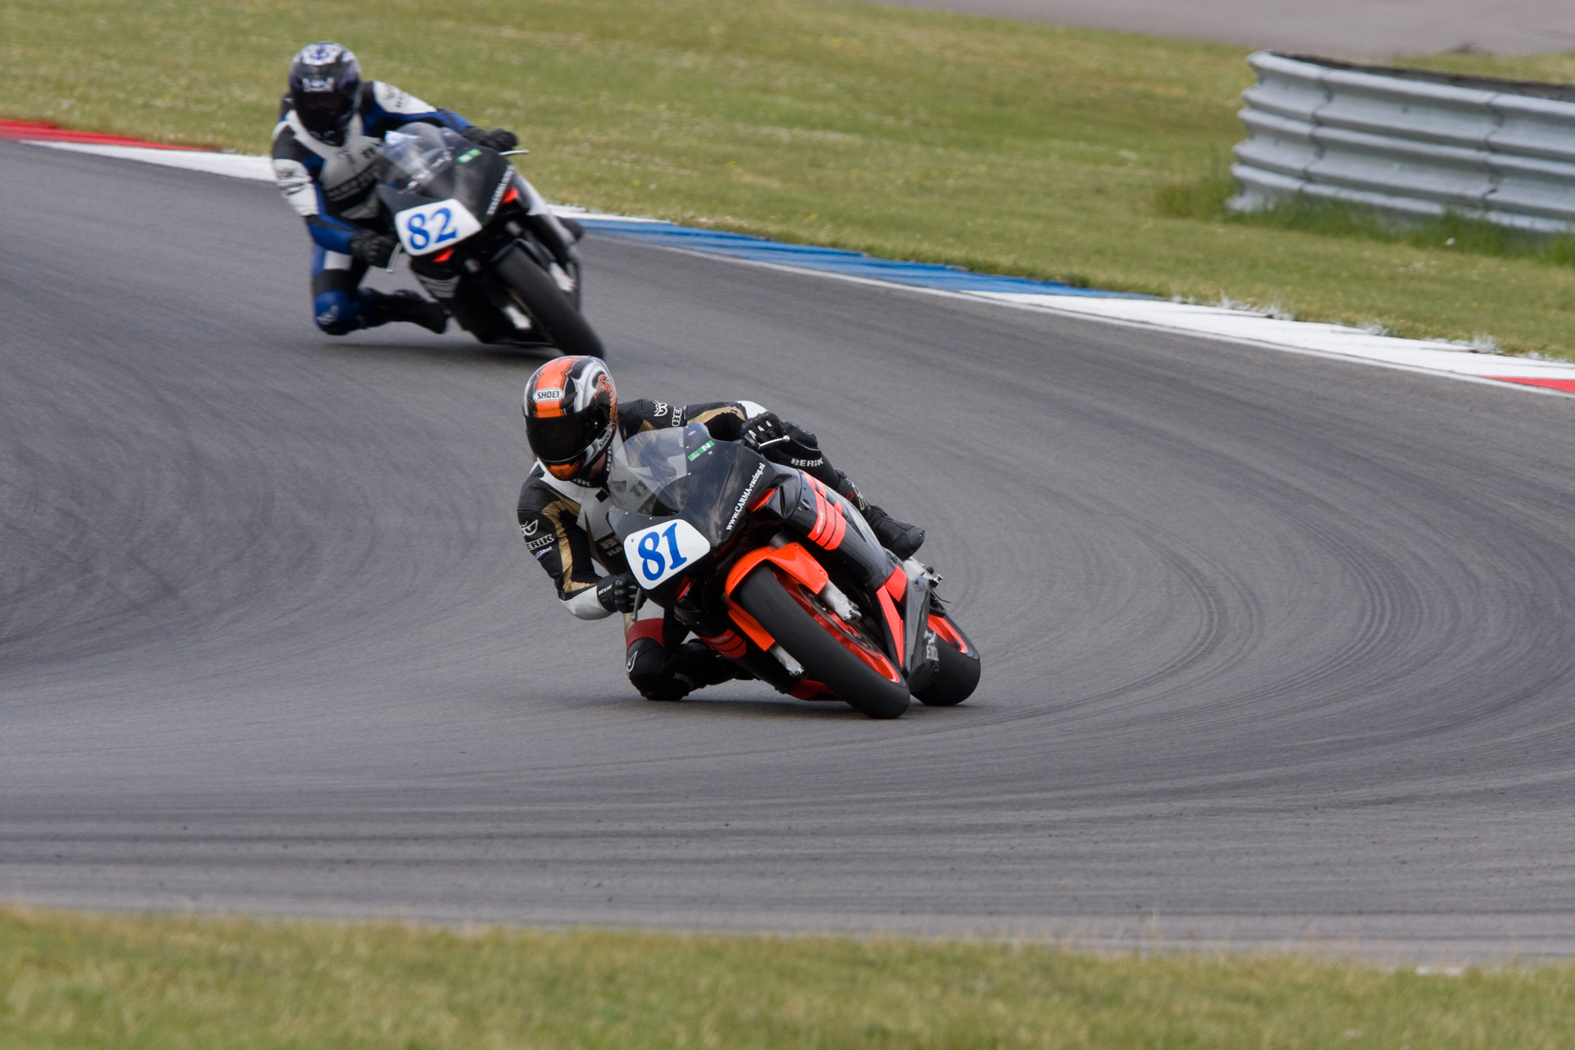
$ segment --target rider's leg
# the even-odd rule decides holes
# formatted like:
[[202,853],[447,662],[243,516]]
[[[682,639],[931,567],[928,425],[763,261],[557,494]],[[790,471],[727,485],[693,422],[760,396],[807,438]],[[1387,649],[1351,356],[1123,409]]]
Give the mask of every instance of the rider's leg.
[[925,539],[925,530],[921,527],[894,519],[878,506],[869,503],[847,475],[830,464],[815,435],[790,422],[783,423],[792,441],[790,464],[809,474],[850,501],[866,520],[883,546],[902,559],[909,558],[919,549]]
[[669,614],[648,605],[641,610],[648,613],[647,618],[631,617],[626,619],[626,669],[631,683],[641,695],[650,700],[663,701],[680,700],[696,689],[750,675],[699,640],[683,641],[688,629]]
[[314,243],[312,257],[312,286],[315,320],[320,329],[329,335],[339,335],[396,321],[410,321],[435,332],[442,332],[447,325],[447,313],[441,306],[411,291],[384,293],[359,287],[367,271],[367,264],[346,254],[329,252]]
[[653,700],[680,700],[689,690],[681,687],[668,673],[667,668],[686,631],[660,608],[648,603],[635,614],[625,617],[626,669],[631,685],[645,698]]

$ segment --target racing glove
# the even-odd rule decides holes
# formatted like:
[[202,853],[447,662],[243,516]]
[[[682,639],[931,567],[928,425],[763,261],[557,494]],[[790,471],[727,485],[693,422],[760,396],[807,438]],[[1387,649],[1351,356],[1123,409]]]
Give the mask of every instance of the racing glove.
[[745,421],[741,434],[741,441],[773,462],[794,467],[818,475],[822,472],[826,462],[815,435],[792,423],[781,421],[773,412],[767,411]]
[[508,130],[500,128],[485,130],[477,126],[471,126],[460,133],[463,137],[475,144],[501,152],[516,149],[518,145],[518,137]]
[[349,242],[349,252],[353,258],[365,262],[371,266],[380,268],[388,266],[398,241],[393,235],[375,233],[371,231],[361,231],[352,236]]
[[598,602],[610,612],[634,613],[640,592],[633,575],[629,573],[622,573],[603,577],[597,585],[596,592]]
[[781,420],[772,411],[765,411],[748,419],[743,423],[740,435],[741,442],[751,449],[757,451],[788,438],[787,432]]

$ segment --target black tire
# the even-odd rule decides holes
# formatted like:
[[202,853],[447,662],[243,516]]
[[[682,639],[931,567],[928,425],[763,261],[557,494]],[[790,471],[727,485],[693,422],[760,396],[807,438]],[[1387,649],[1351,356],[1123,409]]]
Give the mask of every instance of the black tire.
[[559,288],[553,278],[517,247],[497,262],[495,273],[520,298],[525,309],[543,329],[546,339],[567,355],[606,356],[600,340],[574,305],[573,300]]
[[908,708],[911,700],[905,683],[888,680],[858,658],[814,620],[799,602],[789,594],[768,564],[756,568],[734,590],[732,598],[805,668],[805,675],[829,688],[840,699],[872,718],[885,719],[900,717]]
[[914,692],[914,696],[927,706],[953,706],[962,702],[972,695],[978,684],[982,669],[978,650],[957,625],[948,619],[947,624],[961,639],[966,652],[959,649],[938,632],[936,638],[940,669],[938,674],[926,689]]

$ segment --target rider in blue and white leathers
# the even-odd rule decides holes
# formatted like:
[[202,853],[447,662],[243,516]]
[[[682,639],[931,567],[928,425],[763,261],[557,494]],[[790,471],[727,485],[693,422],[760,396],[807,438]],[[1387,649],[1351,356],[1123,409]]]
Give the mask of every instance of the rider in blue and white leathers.
[[375,194],[383,135],[402,125],[416,121],[452,129],[473,142],[503,151],[517,146],[516,136],[502,129],[483,130],[453,111],[435,108],[387,83],[362,80],[356,56],[337,44],[325,42],[304,47],[291,63],[289,92],[283,97],[271,153],[277,184],[286,201],[305,221],[312,240],[312,287],[314,314],[318,328],[335,336],[393,321],[409,321],[441,333],[448,322],[444,307],[412,291],[385,293],[359,287],[370,266],[387,266],[398,242]]

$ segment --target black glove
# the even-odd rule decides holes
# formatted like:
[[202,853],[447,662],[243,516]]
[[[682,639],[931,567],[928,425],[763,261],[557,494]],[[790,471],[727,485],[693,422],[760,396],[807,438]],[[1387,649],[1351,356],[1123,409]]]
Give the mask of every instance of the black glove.
[[774,413],[767,411],[744,422],[740,440],[747,446],[758,451],[770,461],[815,473],[825,468],[825,459],[815,435],[790,422],[781,421]]
[[352,236],[349,242],[349,251],[352,257],[365,262],[371,266],[380,268],[388,266],[398,242],[397,238],[389,234],[380,234],[369,231],[361,231]]
[[807,471],[823,481],[827,481],[826,473],[827,467],[825,457],[819,447],[816,435],[799,427],[794,423],[785,421],[783,425],[788,439],[772,447],[765,454],[771,461]]
[[613,612],[634,613],[640,592],[633,575],[628,572],[604,577],[597,584],[597,599],[604,608]]
[[485,130],[477,126],[470,126],[460,133],[463,137],[475,144],[501,152],[517,149],[518,137],[508,130],[500,128]]
[[763,447],[788,438],[787,431],[782,422],[773,412],[765,411],[746,420],[741,427],[740,441],[750,448],[758,451]]

